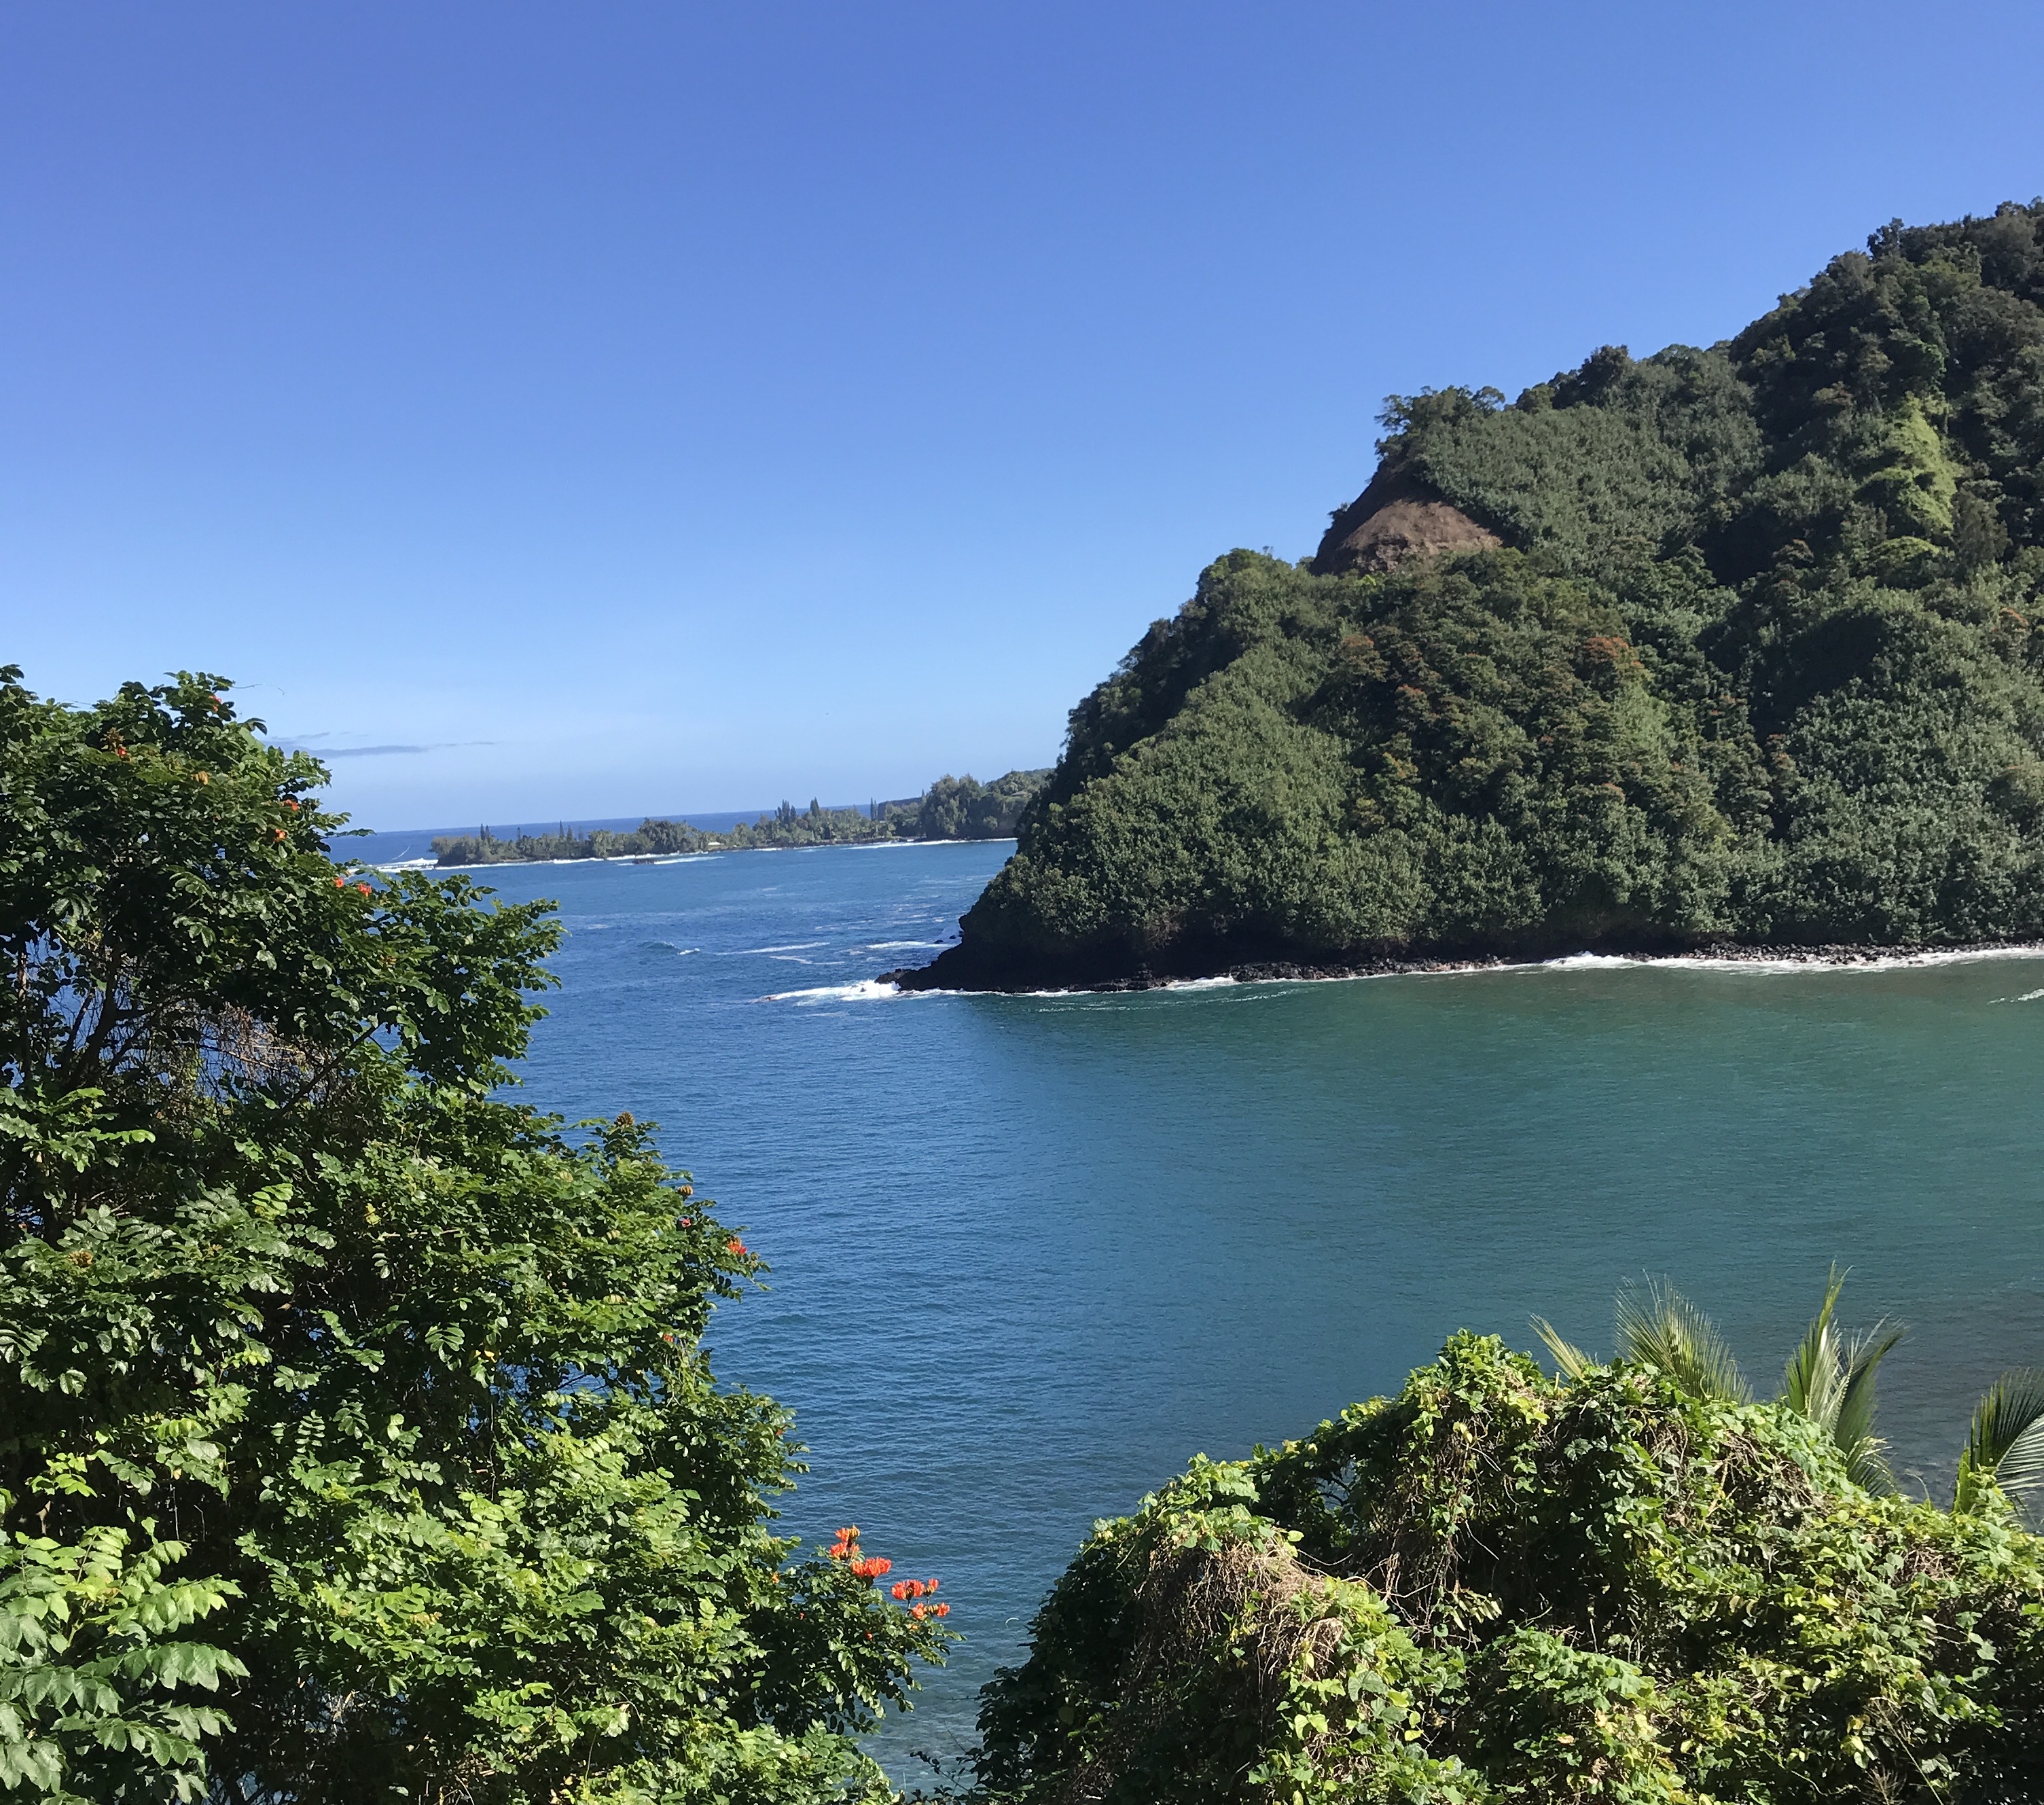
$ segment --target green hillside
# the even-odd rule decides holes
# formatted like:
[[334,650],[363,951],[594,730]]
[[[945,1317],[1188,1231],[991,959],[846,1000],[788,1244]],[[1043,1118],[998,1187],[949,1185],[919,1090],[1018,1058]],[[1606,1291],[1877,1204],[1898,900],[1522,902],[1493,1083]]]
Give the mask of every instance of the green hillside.
[[2042,201],[1946,226],[1885,229],[1731,340],[1636,359],[1615,347],[1516,397],[1452,389],[1391,399],[1377,476],[1308,561],[1230,552],[1072,713],[1064,757],[1023,816],[1018,852],[965,920],[962,943],[919,982],[997,985],[1189,974],[1282,961],[1333,970],[1388,958],[1754,944],[1949,944],[2044,935],[2044,218]]

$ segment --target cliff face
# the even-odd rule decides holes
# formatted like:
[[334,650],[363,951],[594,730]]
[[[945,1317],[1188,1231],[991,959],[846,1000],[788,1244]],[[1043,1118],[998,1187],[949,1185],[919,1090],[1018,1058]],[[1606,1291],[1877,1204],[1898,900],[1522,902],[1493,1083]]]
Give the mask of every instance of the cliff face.
[[1310,566],[1232,552],[1073,712],[1064,758],[1023,817],[1017,853],[964,920],[962,943],[912,982],[1009,985],[1195,974],[1270,962],[1335,969],[1394,959],[1719,943],[1939,943],[2044,935],[2044,202],[1943,227],[1886,229],[1731,340],[1636,359],[1613,347],[1518,397],[1449,389],[1391,401],[1377,475],[1335,519]]
[[1310,566],[1318,574],[1381,574],[1415,558],[1497,547],[1503,542],[1424,483],[1386,462],[1356,500],[1335,514]]

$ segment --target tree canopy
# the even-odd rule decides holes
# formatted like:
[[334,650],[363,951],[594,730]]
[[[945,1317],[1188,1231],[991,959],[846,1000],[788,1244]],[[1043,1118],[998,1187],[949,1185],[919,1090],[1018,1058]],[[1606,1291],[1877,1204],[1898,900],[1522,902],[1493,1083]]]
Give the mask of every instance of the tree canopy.
[[788,1415],[770,1400],[716,1381],[700,1343],[710,1311],[763,1267],[628,1116],[574,1131],[500,1093],[524,1048],[555,933],[547,904],[498,905],[465,881],[336,870],[314,762],[268,747],[203,675],[75,710],[33,696],[10,668],[0,686],[0,1785],[66,1799],[810,1801],[882,1786],[851,1737],[941,1650],[937,1609],[890,1601],[854,1530],[806,1556],[774,1530],[772,1501],[801,1471]]

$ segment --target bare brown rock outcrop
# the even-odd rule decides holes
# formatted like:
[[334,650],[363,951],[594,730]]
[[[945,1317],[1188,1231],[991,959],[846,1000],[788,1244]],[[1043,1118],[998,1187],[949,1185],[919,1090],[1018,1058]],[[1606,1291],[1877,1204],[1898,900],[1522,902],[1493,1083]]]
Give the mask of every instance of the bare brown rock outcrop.
[[1388,464],[1381,467],[1360,497],[1336,515],[1323,540],[1311,567],[1316,574],[1382,573],[1411,559],[1442,553],[1497,547],[1501,540],[1415,478]]

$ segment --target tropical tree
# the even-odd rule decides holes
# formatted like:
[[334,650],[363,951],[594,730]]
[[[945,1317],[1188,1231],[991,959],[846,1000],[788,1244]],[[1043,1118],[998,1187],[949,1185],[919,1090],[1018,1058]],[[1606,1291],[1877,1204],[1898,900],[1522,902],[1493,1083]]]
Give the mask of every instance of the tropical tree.
[[316,762],[268,747],[210,677],[188,675],[79,710],[33,697],[11,666],[0,675],[0,1784],[56,1798],[293,1801],[805,1801],[885,1790],[852,1739],[945,1639],[936,1613],[891,1603],[855,1532],[809,1555],[774,1530],[772,1501],[801,1471],[788,1415],[770,1399],[717,1382],[700,1343],[713,1305],[736,1297],[763,1263],[628,1116],[573,1130],[507,1097],[557,935],[547,904],[501,905],[467,883],[336,868]]

